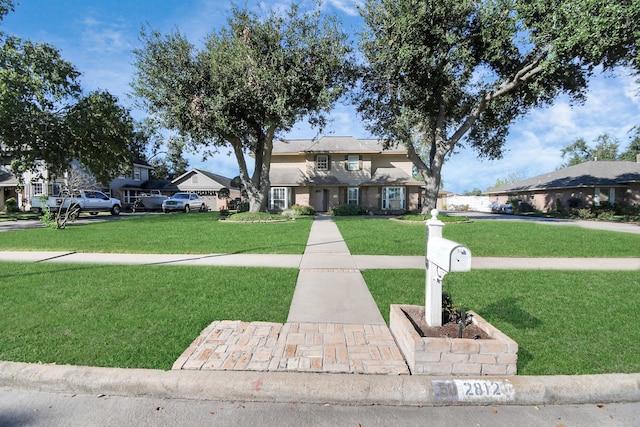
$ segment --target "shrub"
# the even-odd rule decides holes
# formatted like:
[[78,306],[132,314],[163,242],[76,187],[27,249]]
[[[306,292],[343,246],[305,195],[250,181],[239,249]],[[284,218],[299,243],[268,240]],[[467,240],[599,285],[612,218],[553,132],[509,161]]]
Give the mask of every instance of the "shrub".
[[236,209],[238,213],[244,212],[248,212],[250,207],[250,205],[248,201],[243,201],[238,203],[237,204]]
[[293,205],[291,208],[297,216],[311,216],[315,215],[316,212],[314,208],[310,206],[298,205]]
[[572,209],[578,209],[583,207],[583,200],[579,198],[569,198],[567,202],[569,208]]
[[11,197],[12,198],[8,198],[5,202],[5,208],[6,212],[18,212],[19,208],[18,209],[18,204],[15,198]]
[[582,209],[578,209],[574,211],[573,211],[578,218],[583,219],[591,219],[595,218],[595,215],[590,208],[583,208]]
[[366,213],[366,209],[358,205],[337,205],[330,210],[332,216],[355,216],[362,215]]
[[555,202],[555,212],[559,214],[563,212],[562,203],[560,199],[558,197]]

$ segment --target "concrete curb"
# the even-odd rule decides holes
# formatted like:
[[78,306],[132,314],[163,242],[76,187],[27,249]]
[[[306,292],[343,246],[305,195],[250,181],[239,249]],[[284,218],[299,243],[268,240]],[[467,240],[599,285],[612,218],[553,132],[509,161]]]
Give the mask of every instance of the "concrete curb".
[[351,405],[430,406],[473,405],[486,405],[491,404],[512,405],[579,404],[612,402],[640,402],[640,374],[615,374],[571,376],[447,377],[290,373],[243,371],[172,371],[87,367],[0,362],[0,386],[57,393],[97,395],[138,396],[178,399],[271,402],[290,402]]

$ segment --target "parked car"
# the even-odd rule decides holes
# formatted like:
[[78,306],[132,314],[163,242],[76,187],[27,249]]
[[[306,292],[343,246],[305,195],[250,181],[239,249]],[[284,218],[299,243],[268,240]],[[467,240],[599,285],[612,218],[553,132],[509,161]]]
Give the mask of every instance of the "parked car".
[[512,214],[513,214],[513,208],[511,204],[500,204],[494,201],[491,205],[491,210],[493,213]]
[[189,212],[193,210],[205,211],[207,209],[205,201],[196,193],[178,192],[162,202],[162,208],[163,212],[176,211],[180,211]]
[[102,211],[106,211],[115,216],[120,215],[122,203],[119,199],[111,198],[100,191],[92,190],[75,190],[71,193],[55,196],[40,196],[34,197],[31,201],[31,210],[36,211],[41,213],[46,205],[52,212],[56,212],[61,209],[77,208],[78,212],[83,211],[88,212],[92,215],[96,215]]

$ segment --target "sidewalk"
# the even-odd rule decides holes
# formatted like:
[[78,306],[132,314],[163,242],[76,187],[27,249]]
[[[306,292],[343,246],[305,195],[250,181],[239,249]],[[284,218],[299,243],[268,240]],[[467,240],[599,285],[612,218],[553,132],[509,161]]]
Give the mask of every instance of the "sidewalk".
[[197,370],[226,370],[288,372],[310,372],[408,375],[409,371],[404,359],[344,241],[335,223],[328,217],[317,217],[312,225],[306,249],[300,261],[300,270],[287,321],[284,325],[264,322],[216,321],[206,328],[174,364],[172,369]]
[[[474,404],[526,404],[640,401],[640,374],[543,377],[513,377],[491,378],[513,392],[500,400],[466,401],[464,395],[443,395],[443,384],[452,389],[462,390],[462,380],[457,378],[412,376],[360,274],[361,270],[375,268],[397,268],[424,269],[424,257],[351,256],[334,222],[328,217],[317,217],[313,224],[304,255],[209,254],[205,255],[164,254],[84,254],[69,252],[0,252],[0,261],[98,263],[122,264],[262,266],[296,268],[301,270],[286,324],[216,320],[202,332],[176,361],[172,371],[114,369],[27,364],[0,362],[0,384],[54,391],[101,393],[125,395],[151,395],[163,397],[235,399],[242,400],[328,402],[352,404],[425,405]],[[473,258],[472,268],[640,270],[640,259],[510,258]],[[468,378],[463,381],[484,381]]]

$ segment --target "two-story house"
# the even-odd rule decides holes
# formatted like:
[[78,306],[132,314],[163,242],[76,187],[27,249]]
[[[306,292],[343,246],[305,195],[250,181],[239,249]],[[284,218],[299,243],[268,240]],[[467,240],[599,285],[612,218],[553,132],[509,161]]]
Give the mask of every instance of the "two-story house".
[[270,173],[271,188],[269,198],[269,210],[279,210],[287,208],[294,204],[311,206],[320,212],[325,212],[338,205],[358,205],[373,213],[384,212],[399,212],[421,209],[423,197],[421,188],[424,184],[412,177],[413,165],[409,159],[406,150],[399,148],[384,150],[382,142],[378,140],[339,136],[326,136],[316,140],[298,140],[274,141]]

